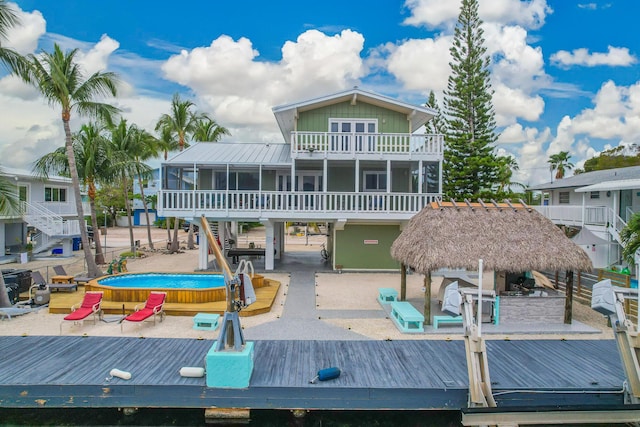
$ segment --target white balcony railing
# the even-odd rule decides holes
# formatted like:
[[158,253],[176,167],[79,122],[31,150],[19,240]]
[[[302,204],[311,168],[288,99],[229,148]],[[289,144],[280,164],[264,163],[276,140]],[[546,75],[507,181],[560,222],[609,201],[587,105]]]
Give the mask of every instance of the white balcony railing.
[[292,132],[291,145],[292,154],[317,152],[327,154],[349,154],[353,155],[360,154],[425,154],[442,156],[444,148],[444,136],[440,134],[364,133],[301,132]]
[[580,226],[596,226],[605,228],[618,243],[621,243],[620,233],[626,226],[626,222],[609,207],[599,206],[565,206],[553,205],[551,206],[532,206],[539,212],[557,224]]
[[439,194],[387,193],[354,193],[310,192],[258,192],[194,191],[178,191],[164,190],[159,193],[158,203],[161,215],[169,215],[173,212],[191,212],[195,213],[218,212],[244,212],[248,214],[260,215],[271,213],[341,213],[376,213],[385,214],[390,213],[413,214],[418,212],[427,204],[440,198]]

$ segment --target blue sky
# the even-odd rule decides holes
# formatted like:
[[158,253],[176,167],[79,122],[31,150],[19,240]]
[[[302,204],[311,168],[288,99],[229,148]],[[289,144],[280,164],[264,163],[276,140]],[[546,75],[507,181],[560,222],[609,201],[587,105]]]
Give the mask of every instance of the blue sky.
[[[107,70],[119,73],[123,82],[116,104],[127,119],[151,131],[160,115],[167,112],[172,95],[178,92],[232,131],[225,140],[243,142],[282,141],[270,107],[343,90],[355,86],[414,103],[424,103],[432,89],[441,103],[449,72],[449,51],[460,2],[456,0],[363,0],[307,2],[281,0],[238,2],[189,1],[182,4],[160,0],[153,2],[114,0],[105,2],[58,0],[54,2],[29,0],[12,3],[22,19],[22,25],[12,30],[4,44],[26,54],[51,49],[56,42],[66,49],[79,48],[79,60],[87,72]],[[493,101],[500,137],[496,146],[500,154],[512,154],[520,164],[514,179],[531,185],[550,180],[547,160],[551,154],[568,150],[577,166],[604,149],[640,142],[640,92],[639,39],[634,31],[640,3],[633,0],[590,1],[586,0],[480,0],[480,17],[484,20],[485,44],[492,58]],[[35,159],[63,144],[59,111],[49,108],[35,92],[12,77],[0,75],[0,99],[4,112],[0,121],[0,165],[30,169]],[[71,125],[77,129],[83,121],[75,116]]]

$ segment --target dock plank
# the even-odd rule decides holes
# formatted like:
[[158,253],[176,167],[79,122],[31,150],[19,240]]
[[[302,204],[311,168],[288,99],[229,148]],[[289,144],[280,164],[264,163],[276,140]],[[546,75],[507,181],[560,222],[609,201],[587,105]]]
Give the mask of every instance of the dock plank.
[[[114,407],[123,406],[146,407],[246,407],[256,409],[290,408],[327,409],[459,409],[466,406],[468,383],[463,341],[419,340],[397,341],[327,341],[255,340],[255,367],[248,389],[207,389],[204,378],[183,378],[177,373],[182,366],[204,366],[204,356],[215,342],[211,340],[116,337],[80,337],[74,336],[30,337],[1,337],[0,342],[0,405],[7,407],[38,407],[43,399],[48,407]],[[577,340],[526,340],[522,341],[487,341],[491,377],[499,404],[540,406],[549,404],[610,405],[622,403],[621,389],[624,378],[615,341]],[[343,371],[338,379],[313,384],[308,383],[318,370],[335,365]],[[132,379],[108,378],[112,368],[132,372]]]

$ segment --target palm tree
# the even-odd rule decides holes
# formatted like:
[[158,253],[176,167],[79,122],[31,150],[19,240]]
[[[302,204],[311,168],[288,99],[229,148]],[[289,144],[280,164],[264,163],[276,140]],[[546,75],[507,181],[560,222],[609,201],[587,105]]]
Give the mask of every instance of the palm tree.
[[[232,135],[226,127],[221,126],[209,117],[203,114],[202,117],[197,120],[193,134],[193,140],[200,142],[218,142],[225,135]],[[194,249],[195,245],[193,234],[193,223],[190,221],[188,230],[187,247],[189,249]]]
[[103,118],[107,119],[120,110],[111,105],[94,100],[104,96],[116,96],[118,79],[114,73],[108,72],[97,72],[86,78],[75,59],[77,48],[65,54],[57,43],[52,53],[44,52],[39,56],[31,54],[26,57],[28,66],[21,70],[14,71],[27,83],[37,88],[48,103],[52,106],[61,108],[61,117],[65,135],[65,147],[69,163],[69,169],[73,186],[78,220],[80,224],[81,240],[83,247],[89,276],[96,277],[101,273],[93,257],[88,241],[87,231],[84,222],[79,180],[70,126],[71,113],[75,112],[82,116]]
[[507,191],[511,192],[510,187],[513,186],[517,186],[522,188],[526,188],[526,186],[520,183],[512,181],[513,172],[519,170],[519,166],[516,160],[513,156],[510,155],[498,157],[499,168],[498,177],[498,192],[503,193]]
[[204,116],[197,120],[193,135],[193,140],[200,142],[219,142],[224,135],[232,135],[227,128],[219,125],[216,121],[206,116]]
[[6,39],[9,28],[19,25],[20,21],[14,10],[11,8],[5,0],[0,0],[0,64],[3,64],[11,70],[17,70],[23,68],[25,64],[23,57],[13,50],[5,47],[2,47],[1,42]]
[[[0,214],[4,215],[19,211],[19,206],[18,195],[14,184],[1,176],[2,174],[2,170],[0,170]],[[11,306],[3,276],[4,275],[0,274],[0,307],[7,307]]]
[[129,191],[132,188],[134,177],[139,176],[148,176],[151,170],[148,166],[136,161],[136,156],[144,150],[138,147],[142,144],[146,143],[150,136],[147,132],[139,128],[134,124],[128,125],[126,119],[120,119],[119,123],[110,127],[110,134],[109,155],[111,159],[111,164],[112,170],[116,175],[124,196],[125,205],[125,209],[127,213],[130,241],[131,252],[135,252],[135,248]]
[[144,193],[144,182],[152,178],[151,169],[143,162],[156,157],[160,151],[159,142],[154,136],[142,129],[137,129],[132,136],[128,149],[128,153],[134,162],[135,174],[137,178],[141,199],[145,213],[148,239],[148,245],[153,251],[154,247],[151,232],[151,225],[149,215],[147,198]]
[[550,165],[550,170],[553,174],[554,169],[556,171],[555,179],[560,179],[564,178],[566,170],[570,170],[575,166],[569,161],[571,157],[568,151],[563,151],[556,154],[551,155],[548,161]]
[[[162,139],[164,147],[170,144],[164,139],[169,137],[171,141],[177,141],[177,146],[180,152],[184,149],[190,137],[194,134],[198,121],[206,117],[205,115],[197,113],[191,110],[196,106],[192,101],[186,100],[181,100],[179,94],[175,94],[172,100],[170,114],[163,114],[158,121],[154,130],[162,132]],[[179,222],[177,218],[174,218],[174,230],[173,239],[171,239],[171,244],[170,251],[175,254],[179,249],[178,234]],[[165,148],[165,159],[166,157],[167,149]]]
[[[105,126],[95,123],[90,123],[82,126],[80,130],[73,135],[73,146],[79,178],[87,189],[90,206],[91,223],[94,230],[98,229],[95,201],[97,192],[95,183],[109,181],[110,168],[109,159],[106,152],[107,142],[103,134]],[[63,176],[69,176],[69,164],[65,147],[60,147],[53,152],[45,155],[36,161],[33,170],[36,175],[46,178],[50,172]],[[94,239],[96,251],[95,256],[95,262],[99,265],[105,264],[105,256],[100,239]]]
[[630,265],[635,263],[635,256],[640,248],[640,213],[636,213],[631,218],[625,227],[622,229],[620,234],[623,247],[622,253],[624,258]]

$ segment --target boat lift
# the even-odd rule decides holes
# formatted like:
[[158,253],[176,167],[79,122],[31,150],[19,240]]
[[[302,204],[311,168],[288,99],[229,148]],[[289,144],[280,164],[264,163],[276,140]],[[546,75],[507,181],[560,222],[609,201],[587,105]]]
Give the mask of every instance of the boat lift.
[[[459,288],[457,281],[446,286],[442,304],[442,311],[452,316],[462,315],[463,320],[465,349],[469,379],[469,393],[468,408],[462,410],[462,425],[467,426],[492,426],[511,427],[530,424],[557,424],[578,423],[582,424],[605,423],[633,423],[637,425],[640,418],[640,342],[638,338],[638,331],[624,313],[624,300],[630,298],[638,298],[638,289],[612,287],[610,280],[601,281],[593,287],[592,308],[610,317],[627,379],[624,387],[626,394],[624,407],[607,410],[600,408],[582,410],[549,408],[532,408],[528,410],[501,409],[497,407],[491,387],[486,347],[481,331],[482,301],[495,301],[495,292],[482,289],[481,279],[478,288]],[[474,319],[473,310],[474,301],[477,306],[477,320]],[[482,261],[480,260],[480,278],[482,277]]]
[[609,317],[625,373],[626,381],[624,385],[626,404],[640,404],[640,341],[638,335],[638,330],[627,317],[624,310],[625,299],[638,299],[638,289],[625,288],[612,285],[610,280],[606,279],[593,285],[591,307],[595,310]]

